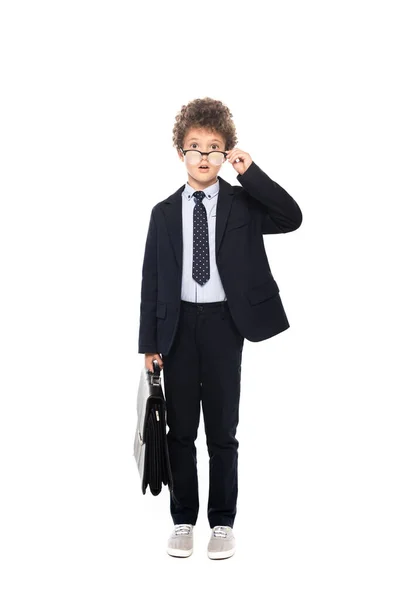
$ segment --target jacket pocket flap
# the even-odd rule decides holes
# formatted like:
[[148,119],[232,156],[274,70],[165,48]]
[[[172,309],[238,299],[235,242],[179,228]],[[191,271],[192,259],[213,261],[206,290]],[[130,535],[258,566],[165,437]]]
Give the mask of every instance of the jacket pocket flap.
[[256,304],[273,296],[279,293],[279,288],[276,282],[272,277],[270,279],[247,290],[246,294],[251,304]]
[[159,318],[165,318],[166,314],[166,303],[160,302],[158,300],[157,304],[156,315]]

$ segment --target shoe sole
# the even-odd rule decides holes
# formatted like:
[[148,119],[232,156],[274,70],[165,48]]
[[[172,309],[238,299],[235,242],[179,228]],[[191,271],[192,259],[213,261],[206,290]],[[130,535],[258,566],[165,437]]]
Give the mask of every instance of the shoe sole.
[[210,551],[207,552],[210,559],[220,559],[232,557],[235,552],[235,548],[232,548],[232,549],[225,551],[214,552]]
[[170,556],[177,557],[189,557],[193,553],[193,549],[189,550],[177,549],[173,549],[167,548],[167,552]]

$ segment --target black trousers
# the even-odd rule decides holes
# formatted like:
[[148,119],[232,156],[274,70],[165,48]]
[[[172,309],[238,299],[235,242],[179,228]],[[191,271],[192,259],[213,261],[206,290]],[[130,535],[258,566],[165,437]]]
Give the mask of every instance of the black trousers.
[[197,463],[195,442],[197,435],[200,416],[200,401],[203,407],[203,414],[209,459],[209,479],[208,520],[211,528],[217,525],[228,525],[232,527],[235,519],[238,490],[238,441],[235,436],[239,418],[239,407],[242,351],[244,339],[237,329],[229,310],[227,302],[191,303],[182,300],[179,321],[175,339],[168,355],[163,355],[164,382],[168,428],[167,437],[174,487],[170,495],[170,511],[174,524],[187,523],[196,524],[199,510]]

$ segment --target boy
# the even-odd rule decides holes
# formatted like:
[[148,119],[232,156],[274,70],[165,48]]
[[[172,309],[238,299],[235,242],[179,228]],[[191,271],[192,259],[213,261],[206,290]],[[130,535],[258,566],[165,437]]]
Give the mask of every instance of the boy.
[[[292,232],[302,224],[302,213],[294,199],[255,164],[250,155],[236,147],[236,131],[229,109],[219,101],[207,97],[191,101],[178,112],[173,130],[173,143],[187,171],[187,182],[167,198],[153,206],[144,253],[140,310],[139,353],[145,353],[145,367],[153,372],[152,360],[156,359],[163,369],[168,429],[167,437],[174,487],[170,497],[170,510],[175,527],[168,541],[167,552],[172,556],[190,556],[193,551],[193,528],[196,523],[199,508],[196,450],[195,444],[202,402],[209,459],[209,484],[208,519],[212,531],[207,551],[210,559],[231,557],[235,551],[233,525],[236,514],[238,445],[235,435],[238,422],[243,338],[256,342],[279,334],[290,326],[280,298],[278,286],[271,272],[262,235]],[[226,160],[235,168],[240,185],[232,186],[217,174]]]

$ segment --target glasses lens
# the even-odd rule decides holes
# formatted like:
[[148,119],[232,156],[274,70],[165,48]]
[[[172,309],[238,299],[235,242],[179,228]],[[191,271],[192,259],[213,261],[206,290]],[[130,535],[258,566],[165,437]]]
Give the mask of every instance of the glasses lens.
[[195,150],[190,150],[185,153],[186,161],[190,164],[195,165],[201,162],[201,155],[199,151]]
[[216,152],[211,152],[208,157],[209,162],[214,165],[221,165],[223,161],[224,157],[224,154],[221,152],[214,151]]

